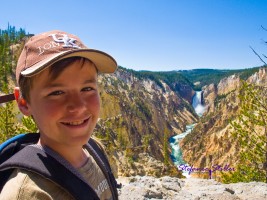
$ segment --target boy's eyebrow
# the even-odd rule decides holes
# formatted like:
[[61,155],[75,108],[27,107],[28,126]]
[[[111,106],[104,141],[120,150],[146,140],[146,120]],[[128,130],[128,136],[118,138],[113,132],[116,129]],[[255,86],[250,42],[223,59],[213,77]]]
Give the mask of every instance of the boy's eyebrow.
[[[57,83],[55,82],[54,84],[53,82],[48,84],[44,87],[48,88],[63,87],[64,85],[65,84]],[[94,77],[93,79],[89,79],[84,81],[83,84],[93,83],[97,83],[97,81]]]
[[87,83],[96,83],[97,81],[94,77],[93,79],[89,79],[83,82],[86,84]]

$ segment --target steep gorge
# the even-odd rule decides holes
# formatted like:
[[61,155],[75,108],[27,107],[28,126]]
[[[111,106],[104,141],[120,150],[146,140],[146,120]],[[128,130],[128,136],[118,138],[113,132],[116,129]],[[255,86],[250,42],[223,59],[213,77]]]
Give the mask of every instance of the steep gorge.
[[[187,124],[195,123],[198,119],[187,100],[191,100],[194,93],[193,89],[187,85],[183,85],[186,90],[178,91],[171,88],[182,88],[177,86],[182,83],[176,82],[170,85],[162,80],[155,80],[148,78],[141,78],[137,76],[131,71],[119,68],[115,74],[99,76],[99,83],[102,105],[101,117],[95,132],[96,137],[100,138],[105,147],[112,161],[114,169],[117,171],[118,175],[128,176],[129,175],[152,175],[159,176],[172,173],[177,174],[176,169],[173,165],[169,157],[171,151],[168,145],[168,138],[173,135],[183,132]],[[169,165],[166,165],[166,159]]]

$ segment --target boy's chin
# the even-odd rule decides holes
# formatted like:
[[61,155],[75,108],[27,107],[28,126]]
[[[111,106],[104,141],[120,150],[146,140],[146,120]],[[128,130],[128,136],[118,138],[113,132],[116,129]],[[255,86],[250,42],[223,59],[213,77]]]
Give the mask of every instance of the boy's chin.
[[70,140],[71,144],[72,144],[76,146],[79,145],[79,146],[83,146],[88,143],[89,140],[91,136],[91,134],[86,134],[78,137],[74,137],[72,140],[71,142]]

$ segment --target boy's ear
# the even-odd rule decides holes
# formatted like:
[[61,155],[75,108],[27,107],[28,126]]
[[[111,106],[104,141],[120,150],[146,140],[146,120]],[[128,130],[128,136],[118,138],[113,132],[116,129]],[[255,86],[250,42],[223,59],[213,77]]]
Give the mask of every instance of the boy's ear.
[[15,99],[21,112],[25,115],[28,116],[32,115],[31,114],[28,107],[28,103],[26,101],[22,96],[20,92],[20,91],[19,87],[15,87],[14,89],[14,93]]

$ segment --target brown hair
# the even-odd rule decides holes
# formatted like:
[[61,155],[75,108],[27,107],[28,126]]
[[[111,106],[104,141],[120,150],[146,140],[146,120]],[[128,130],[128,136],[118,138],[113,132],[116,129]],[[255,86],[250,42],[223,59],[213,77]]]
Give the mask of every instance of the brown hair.
[[[81,65],[79,66],[83,67],[84,66],[84,62],[87,60],[92,63],[90,60],[82,57],[71,57],[59,61],[53,64],[49,67],[49,73],[50,77],[48,77],[52,80],[56,79],[66,68],[76,61],[80,61],[81,63]],[[21,95],[27,102],[30,102],[30,91],[33,85],[33,82],[35,78],[35,76],[29,77],[25,77],[20,75],[19,82],[19,84]]]

